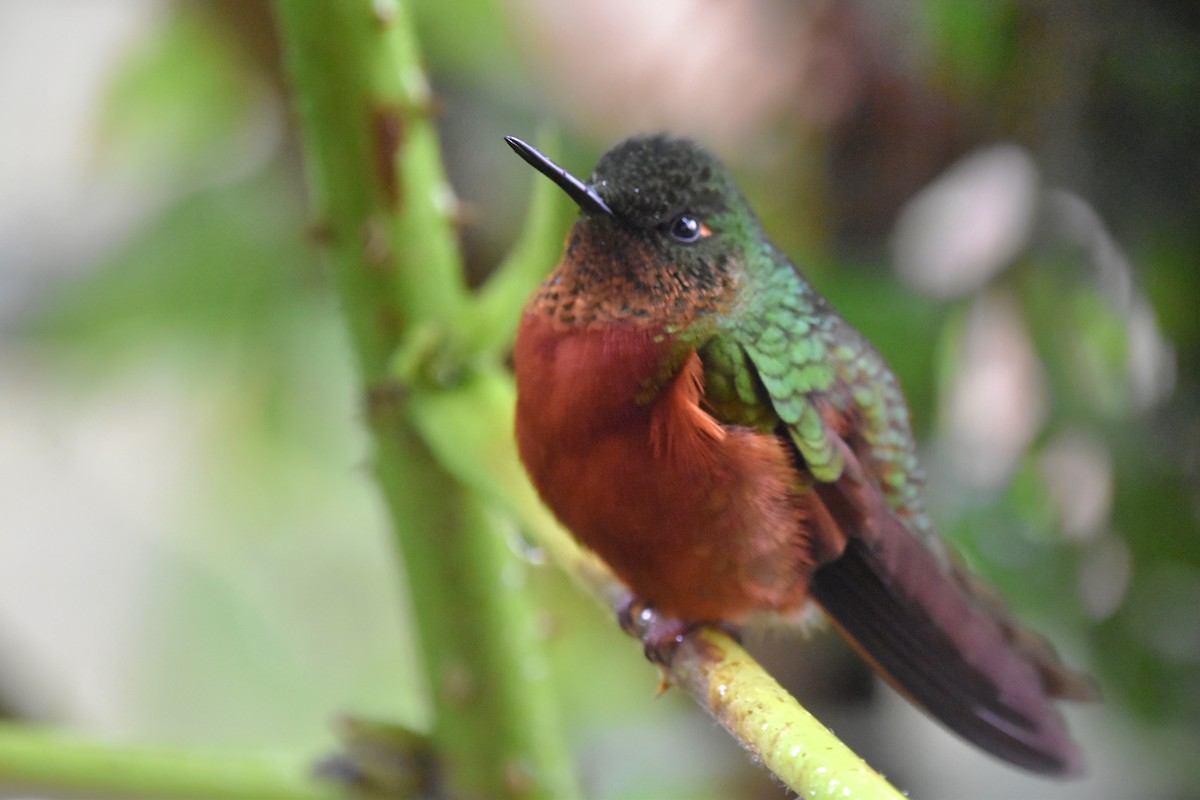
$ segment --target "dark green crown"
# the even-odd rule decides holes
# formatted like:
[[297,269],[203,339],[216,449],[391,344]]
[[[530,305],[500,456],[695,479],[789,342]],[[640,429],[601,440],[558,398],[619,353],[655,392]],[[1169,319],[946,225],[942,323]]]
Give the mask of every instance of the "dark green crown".
[[693,214],[701,218],[710,218],[728,211],[730,201],[738,195],[726,170],[716,158],[694,142],[660,133],[629,138],[613,147],[600,158],[593,174],[591,184],[617,217],[639,226],[656,227],[683,213]]

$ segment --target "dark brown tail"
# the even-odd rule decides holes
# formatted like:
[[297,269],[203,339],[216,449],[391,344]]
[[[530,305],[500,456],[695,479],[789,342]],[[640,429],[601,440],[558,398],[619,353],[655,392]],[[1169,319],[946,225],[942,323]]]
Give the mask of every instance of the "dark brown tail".
[[839,441],[846,462],[842,476],[834,483],[816,484],[815,491],[845,543],[845,549],[815,570],[810,591],[845,635],[892,685],[958,734],[1001,759],[1038,773],[1067,776],[1082,771],[1081,759],[1053,699],[1095,700],[1095,686],[1087,676],[1067,670],[1047,640],[1016,625],[996,593],[971,577],[951,559],[936,557],[897,517],[848,444]]
[[1081,771],[1082,761],[1052,698],[1091,699],[1096,694],[1088,678],[1065,669],[1046,640],[1016,627],[994,599],[976,595],[969,578],[955,568],[947,571],[890,512],[871,521],[877,526],[899,526],[899,530],[875,530],[871,536],[851,536],[843,555],[817,569],[812,581],[812,595],[871,663],[894,686],[959,735],[1000,758],[1038,773],[1067,776]]

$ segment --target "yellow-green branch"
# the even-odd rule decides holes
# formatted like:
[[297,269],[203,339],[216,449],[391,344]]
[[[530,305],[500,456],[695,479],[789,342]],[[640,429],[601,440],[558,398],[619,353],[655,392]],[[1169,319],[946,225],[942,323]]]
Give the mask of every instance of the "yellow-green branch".
[[896,800],[903,796],[788,694],[742,647],[720,631],[705,628],[687,635],[673,655],[670,671],[672,681],[696,700],[758,760],[801,797],[819,800],[849,799]]

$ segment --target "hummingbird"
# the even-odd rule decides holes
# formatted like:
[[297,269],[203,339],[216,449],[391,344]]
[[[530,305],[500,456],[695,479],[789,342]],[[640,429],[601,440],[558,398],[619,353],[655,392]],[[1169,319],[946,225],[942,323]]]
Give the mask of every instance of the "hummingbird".
[[565,191],[580,209],[560,261],[525,306],[512,352],[517,392],[515,434],[520,458],[543,501],[581,544],[598,555],[628,588],[637,607],[685,625],[741,626],[759,619],[798,620],[813,601],[887,682],[953,731],[993,755],[1033,772],[1066,776],[1081,771],[1081,757],[1053,700],[1094,700],[1091,677],[1065,667],[1047,640],[1017,624],[995,592],[967,571],[939,539],[927,511],[907,406],[897,379],[875,348],[837,312],[769,238],[722,162],[691,140],[658,134],[629,137],[605,152],[586,183],[519,138],[505,137],[518,155]]

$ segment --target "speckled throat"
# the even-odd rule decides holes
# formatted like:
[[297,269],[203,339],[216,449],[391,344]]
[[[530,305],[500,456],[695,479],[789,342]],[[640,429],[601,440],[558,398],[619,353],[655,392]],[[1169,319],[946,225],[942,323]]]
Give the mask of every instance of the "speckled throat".
[[565,327],[600,325],[643,321],[696,346],[715,331],[716,317],[729,311],[743,265],[726,253],[712,254],[704,262],[678,263],[646,240],[621,229],[620,223],[584,218],[573,226],[562,261],[537,291],[529,308],[552,318]]

